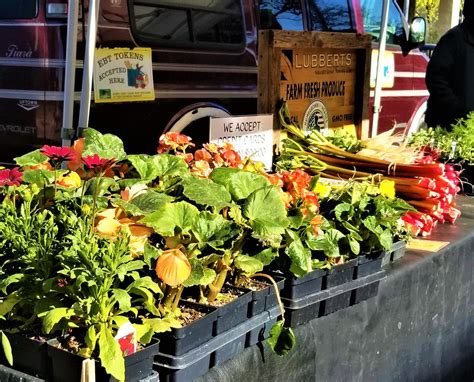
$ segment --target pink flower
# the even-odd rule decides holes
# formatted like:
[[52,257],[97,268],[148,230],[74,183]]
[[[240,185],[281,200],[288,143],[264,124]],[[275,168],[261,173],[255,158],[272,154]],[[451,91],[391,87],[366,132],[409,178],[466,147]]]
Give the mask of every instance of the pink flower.
[[22,181],[22,179],[23,173],[19,171],[18,167],[16,167],[12,169],[8,169],[0,170],[0,186],[19,186]]
[[65,147],[51,146],[45,145],[41,148],[41,152],[49,158],[53,162],[58,162],[60,163],[66,161],[71,160],[75,158],[75,150],[70,147]]
[[113,166],[115,162],[115,158],[109,159],[101,158],[96,154],[90,156],[82,157],[82,161],[87,168],[95,171],[96,172],[103,174],[104,173]]

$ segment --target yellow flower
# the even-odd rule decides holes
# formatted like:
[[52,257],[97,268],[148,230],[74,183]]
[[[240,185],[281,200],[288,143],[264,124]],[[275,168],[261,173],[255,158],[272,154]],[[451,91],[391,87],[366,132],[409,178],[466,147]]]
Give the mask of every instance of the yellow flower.
[[395,182],[390,180],[385,179],[384,181],[383,179],[379,186],[381,195],[382,195],[388,198],[393,199],[395,198]]
[[99,221],[96,226],[96,229],[100,236],[105,237],[111,239],[115,239],[120,231],[122,227],[122,224],[117,220],[113,218],[107,217],[102,218],[104,219],[99,220]]
[[180,249],[175,248],[164,251],[158,259],[155,270],[158,277],[166,284],[173,287],[182,284],[190,276],[192,268],[191,265],[186,256]]
[[316,193],[319,198],[325,198],[329,196],[331,192],[331,186],[327,184],[320,182],[319,181],[316,185],[314,192]]
[[81,179],[79,175],[75,172],[73,171],[66,174],[60,176],[56,183],[60,186],[67,188],[77,188],[81,186]]

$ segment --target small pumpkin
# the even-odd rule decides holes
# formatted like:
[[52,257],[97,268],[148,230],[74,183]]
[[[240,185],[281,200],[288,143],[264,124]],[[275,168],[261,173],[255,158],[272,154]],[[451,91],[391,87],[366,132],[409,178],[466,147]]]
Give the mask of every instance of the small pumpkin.
[[158,277],[166,284],[173,287],[181,284],[190,276],[192,268],[190,263],[185,254],[178,248],[165,250],[158,259],[155,270]]

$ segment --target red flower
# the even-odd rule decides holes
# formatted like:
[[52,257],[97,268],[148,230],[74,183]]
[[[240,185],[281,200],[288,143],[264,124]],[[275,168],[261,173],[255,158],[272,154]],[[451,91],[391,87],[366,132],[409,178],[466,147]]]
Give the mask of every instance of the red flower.
[[41,148],[41,152],[49,158],[53,162],[57,162],[62,163],[60,162],[71,160],[75,158],[75,150],[70,147],[65,147],[51,146],[45,145]]
[[22,180],[23,173],[19,171],[18,167],[16,167],[12,169],[8,169],[0,170],[0,186],[19,186]]
[[90,156],[82,157],[82,161],[86,167],[97,172],[104,173],[111,167],[112,167],[115,162],[115,159],[107,159],[101,158],[96,154]]

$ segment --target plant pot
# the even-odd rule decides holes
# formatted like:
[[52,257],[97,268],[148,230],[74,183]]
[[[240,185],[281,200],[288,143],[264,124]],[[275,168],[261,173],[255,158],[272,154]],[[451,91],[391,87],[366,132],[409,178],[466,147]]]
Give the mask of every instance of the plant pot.
[[[13,362],[13,368],[33,376],[41,378],[46,378],[48,369],[48,359],[46,341],[39,341],[29,338],[24,335],[17,333],[5,333],[9,340],[12,348]],[[0,362],[6,366],[11,367],[7,361],[2,350],[0,350]]]
[[[59,342],[56,338],[47,342],[48,348],[48,354],[51,360],[50,380],[56,382],[60,382],[81,381],[82,362],[86,359],[79,355],[64,350],[57,347]],[[135,353],[125,356],[125,380],[128,382],[138,382],[145,379],[153,373],[153,361],[154,357],[158,352],[159,342],[156,342]],[[105,369],[101,366],[99,362],[95,360],[95,372],[97,381],[114,381],[115,379],[106,373]]]
[[[355,268],[357,264],[357,259],[347,261],[346,263],[334,267],[328,271],[326,276],[323,281],[323,289],[328,289],[348,282],[354,279],[355,272]],[[322,301],[320,315],[327,315],[344,308],[350,306],[352,291],[348,291]]]
[[376,272],[380,270],[382,265],[382,261],[384,256],[384,252],[382,251],[378,253],[366,255],[362,255],[357,258],[357,265],[355,269],[355,278],[363,277]]
[[401,240],[400,241],[394,242],[391,250],[384,253],[384,255],[382,259],[382,267],[386,266],[387,265],[391,262],[395,261],[405,256],[406,250],[406,242]]
[[[264,289],[256,290],[252,291],[252,299],[249,304],[248,317],[250,318],[261,313],[266,310],[268,310],[277,305],[278,303],[276,295],[275,290],[272,283],[267,279],[263,277],[258,277],[253,280],[265,285]],[[272,277],[276,283],[280,294],[282,289],[284,285],[285,278],[277,275],[272,275]]]
[[285,306],[285,322],[288,326],[293,327],[301,325],[321,316],[322,314],[321,307],[323,302],[317,302],[309,305],[302,308],[293,309]]
[[226,287],[226,289],[233,290],[241,294],[238,297],[224,305],[217,308],[217,319],[214,323],[213,335],[217,335],[226,331],[236,326],[244,321],[248,318],[248,307],[249,303],[252,299],[252,291],[242,289],[233,287]]
[[311,294],[318,292],[322,287],[323,278],[326,274],[326,270],[317,269],[300,278],[290,275],[285,275],[284,287],[281,292],[282,297],[290,299],[297,299],[305,296]]
[[379,287],[379,281],[367,285],[354,290],[352,296],[351,305],[357,304],[370,298],[377,296]]
[[173,328],[168,332],[160,333],[159,336],[161,343],[160,352],[176,356],[183,354],[197,347],[210,339],[213,335],[213,327],[217,317],[217,309],[214,307],[202,304],[194,303],[189,301],[181,300],[180,306],[190,307],[206,314],[205,316],[181,328]]
[[211,354],[208,355],[193,363],[183,368],[173,367],[169,366],[165,367],[155,363],[154,368],[159,374],[159,382],[186,382],[191,381],[200,376],[205,374],[210,368],[210,364]]

